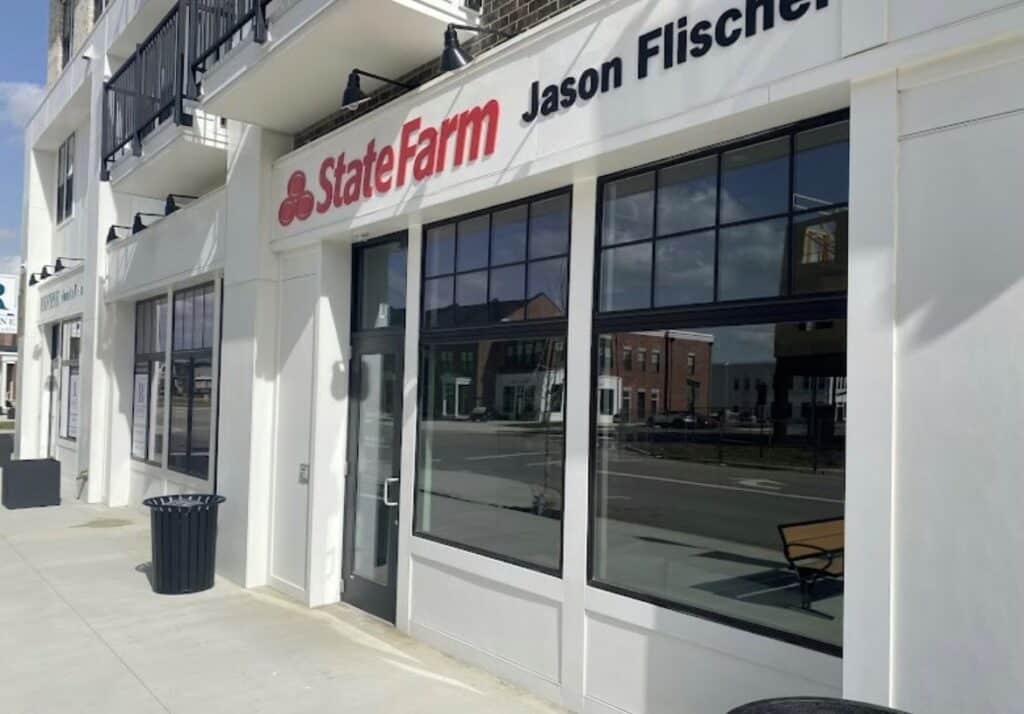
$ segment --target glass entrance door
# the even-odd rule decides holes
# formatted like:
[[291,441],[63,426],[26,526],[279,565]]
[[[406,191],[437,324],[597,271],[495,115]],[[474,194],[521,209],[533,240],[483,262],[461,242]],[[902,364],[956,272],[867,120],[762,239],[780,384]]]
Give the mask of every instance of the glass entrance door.
[[398,335],[364,335],[355,337],[350,389],[349,465],[346,492],[344,579],[344,601],[394,623],[396,608],[396,588],[399,510],[402,397],[402,337]]

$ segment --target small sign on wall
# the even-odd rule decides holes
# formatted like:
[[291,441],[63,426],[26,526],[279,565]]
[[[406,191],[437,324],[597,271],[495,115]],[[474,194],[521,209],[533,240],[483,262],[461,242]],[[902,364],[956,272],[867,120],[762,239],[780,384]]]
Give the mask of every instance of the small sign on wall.
[[0,334],[18,334],[18,320],[19,276],[5,274],[0,276]]

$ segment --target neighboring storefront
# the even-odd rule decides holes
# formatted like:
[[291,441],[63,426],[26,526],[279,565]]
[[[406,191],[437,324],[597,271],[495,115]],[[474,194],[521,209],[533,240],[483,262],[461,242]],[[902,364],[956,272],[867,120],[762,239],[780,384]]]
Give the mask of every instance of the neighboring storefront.
[[[1011,80],[1024,62],[1024,13],[1013,7],[935,19],[930,4],[791,0],[736,2],[588,2],[296,150],[287,137],[231,123],[225,186],[96,253],[104,275],[88,290],[77,284],[92,268],[41,284],[37,323],[48,357],[46,413],[59,459],[86,427],[92,442],[76,468],[91,467],[90,498],[120,506],[175,489],[225,494],[218,555],[221,574],[248,586],[269,585],[311,607],[345,601],[395,624],[401,630],[574,710],[594,712],[724,711],[745,701],[780,695],[842,695],[930,712],[966,695],[961,656],[1005,673],[972,692],[1000,711],[1008,665],[1024,663],[1024,649],[992,623],[1020,616],[1005,604],[1020,580],[994,564],[1015,556],[1016,436],[1023,419],[996,395],[1024,387],[1016,360],[1021,294],[1016,143],[1024,97]],[[78,382],[96,380],[89,419],[79,418]],[[992,247],[963,249],[964,235]]]

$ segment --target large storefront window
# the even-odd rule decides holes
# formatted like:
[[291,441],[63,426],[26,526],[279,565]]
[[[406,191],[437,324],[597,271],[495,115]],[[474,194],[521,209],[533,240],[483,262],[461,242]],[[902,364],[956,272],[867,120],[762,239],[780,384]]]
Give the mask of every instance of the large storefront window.
[[424,317],[416,515],[416,534],[546,572],[560,572],[564,454],[566,313],[570,211],[568,193],[560,193],[428,228],[424,253]]
[[849,122],[840,121],[751,143],[606,182],[603,189],[599,309],[603,313],[755,300],[846,291]]
[[199,478],[208,478],[211,439],[213,422],[213,350],[215,311],[215,289],[213,283],[173,293],[173,331],[170,378],[170,426],[168,460],[168,468]]
[[133,382],[133,411],[131,455],[135,458],[162,466],[164,450],[164,426],[167,340],[169,321],[166,296],[138,303],[136,309],[135,368]]
[[842,643],[846,387],[846,211],[848,176],[847,123],[833,120],[809,124],[605,182],[595,342],[594,480],[592,485],[591,582],[596,586],[837,654]]

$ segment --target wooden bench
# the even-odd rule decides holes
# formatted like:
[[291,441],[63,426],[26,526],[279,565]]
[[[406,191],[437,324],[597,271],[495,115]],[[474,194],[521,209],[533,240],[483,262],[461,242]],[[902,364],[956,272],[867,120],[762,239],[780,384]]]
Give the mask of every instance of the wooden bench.
[[778,529],[783,543],[784,555],[800,581],[802,609],[813,612],[811,606],[814,584],[824,578],[840,579],[844,575],[844,563],[845,522],[842,517],[805,522],[778,525]]

